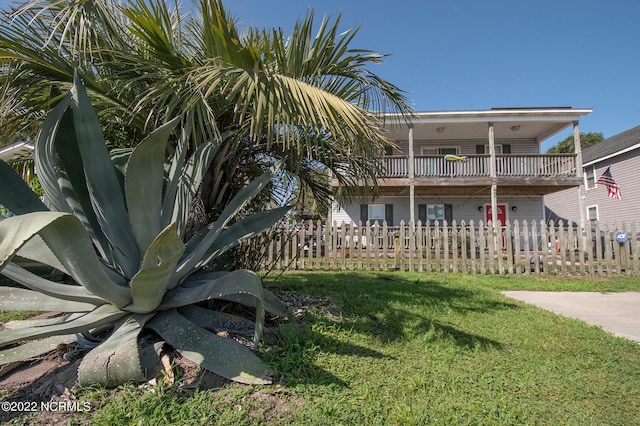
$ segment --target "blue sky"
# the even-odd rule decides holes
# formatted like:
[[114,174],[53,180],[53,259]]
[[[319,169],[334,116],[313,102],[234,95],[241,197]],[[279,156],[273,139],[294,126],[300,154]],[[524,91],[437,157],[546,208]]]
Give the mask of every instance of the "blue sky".
[[[640,0],[418,0],[223,0],[228,10],[241,24],[267,28],[282,27],[289,35],[297,18],[314,9],[318,21],[325,15],[337,16],[342,11],[344,29],[363,25],[353,46],[391,55],[383,64],[373,67],[373,71],[406,91],[412,105],[417,111],[474,109],[506,107],[570,106],[576,108],[593,108],[593,112],[580,121],[581,132],[600,132],[609,137],[640,124]],[[569,129],[542,144],[544,149],[571,134]],[[0,7],[6,8],[10,0],[0,0]]]
[[[593,112],[582,119],[580,123],[581,132],[600,132],[609,137],[640,124],[640,0],[404,0],[388,1],[374,0],[225,0],[226,8],[243,24],[261,27],[283,27],[288,35],[296,19],[312,8],[318,20],[327,15],[335,16],[342,11],[344,29],[363,25],[353,46],[393,55],[372,70],[406,91],[413,107],[418,111],[440,110],[485,109],[494,107],[569,106],[576,108],[593,108]],[[569,136],[572,131],[566,130],[543,144],[543,149]]]

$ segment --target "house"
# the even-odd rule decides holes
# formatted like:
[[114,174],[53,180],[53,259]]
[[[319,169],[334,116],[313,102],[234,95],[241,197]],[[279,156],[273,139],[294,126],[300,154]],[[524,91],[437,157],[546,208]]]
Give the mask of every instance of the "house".
[[[583,152],[583,171],[585,191],[584,198],[584,213],[585,219],[591,222],[598,220],[601,224],[611,225],[615,222],[619,225],[624,222],[628,224],[635,220],[640,219],[640,190],[637,177],[640,166],[640,126],[638,126],[608,138],[593,146],[586,148]],[[579,223],[580,219],[580,207],[578,203],[566,202],[578,198],[576,187],[566,190],[546,195],[545,200],[547,215],[546,219],[553,222],[560,220]],[[607,189],[604,185],[596,183],[608,167],[615,182],[619,185],[622,199],[613,198],[609,197]]]
[[[383,221],[392,226],[412,221],[448,223],[465,221],[502,223],[517,220],[544,220],[544,195],[579,187],[582,182],[582,164],[579,140],[579,119],[593,110],[564,107],[547,108],[496,108],[488,110],[418,112],[406,122],[395,116],[387,116],[388,137],[397,145],[380,157],[386,173],[379,178],[380,194],[373,200],[341,204],[334,200],[328,219],[336,224]],[[571,154],[540,154],[541,142],[571,126],[576,137],[575,152]],[[338,179],[331,179],[334,190],[338,189]],[[579,203],[577,194],[572,200]]]
[[4,161],[8,163],[25,158],[30,157],[34,149],[34,146],[26,142],[20,142],[4,147],[0,147],[0,160]]

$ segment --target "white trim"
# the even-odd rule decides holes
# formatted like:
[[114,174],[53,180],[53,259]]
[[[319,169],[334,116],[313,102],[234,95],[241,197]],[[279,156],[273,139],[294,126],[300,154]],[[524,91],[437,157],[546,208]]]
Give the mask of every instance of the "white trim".
[[586,206],[587,220],[591,221],[592,219],[589,218],[589,209],[594,208],[595,208],[596,212],[596,221],[599,221],[599,209],[598,204],[594,204],[592,205],[588,205]]
[[604,161],[623,154],[636,149],[640,148],[640,143],[631,146],[624,149],[608,155],[603,157],[598,158],[587,163],[583,163],[583,169],[587,166],[593,165],[599,162]]

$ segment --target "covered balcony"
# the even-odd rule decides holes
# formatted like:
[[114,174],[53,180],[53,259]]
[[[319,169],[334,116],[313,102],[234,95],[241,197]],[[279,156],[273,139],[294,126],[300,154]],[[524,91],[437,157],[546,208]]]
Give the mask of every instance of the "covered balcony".
[[[551,178],[569,178],[576,177],[576,154],[529,154],[527,155],[496,155],[495,164],[496,177]],[[469,155],[462,161],[448,161],[442,156],[414,156],[414,178],[487,178],[491,176],[491,155]],[[381,159],[384,172],[383,178],[409,178],[409,156],[386,156]]]

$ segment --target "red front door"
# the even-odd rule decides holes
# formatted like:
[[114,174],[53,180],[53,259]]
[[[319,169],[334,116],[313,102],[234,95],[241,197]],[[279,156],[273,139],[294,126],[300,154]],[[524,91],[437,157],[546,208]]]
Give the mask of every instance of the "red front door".
[[[496,206],[497,210],[497,220],[500,226],[504,226],[506,223],[506,205],[502,204],[499,204]],[[486,218],[485,218],[487,223],[493,220],[492,216],[492,212],[491,205],[485,205]]]

